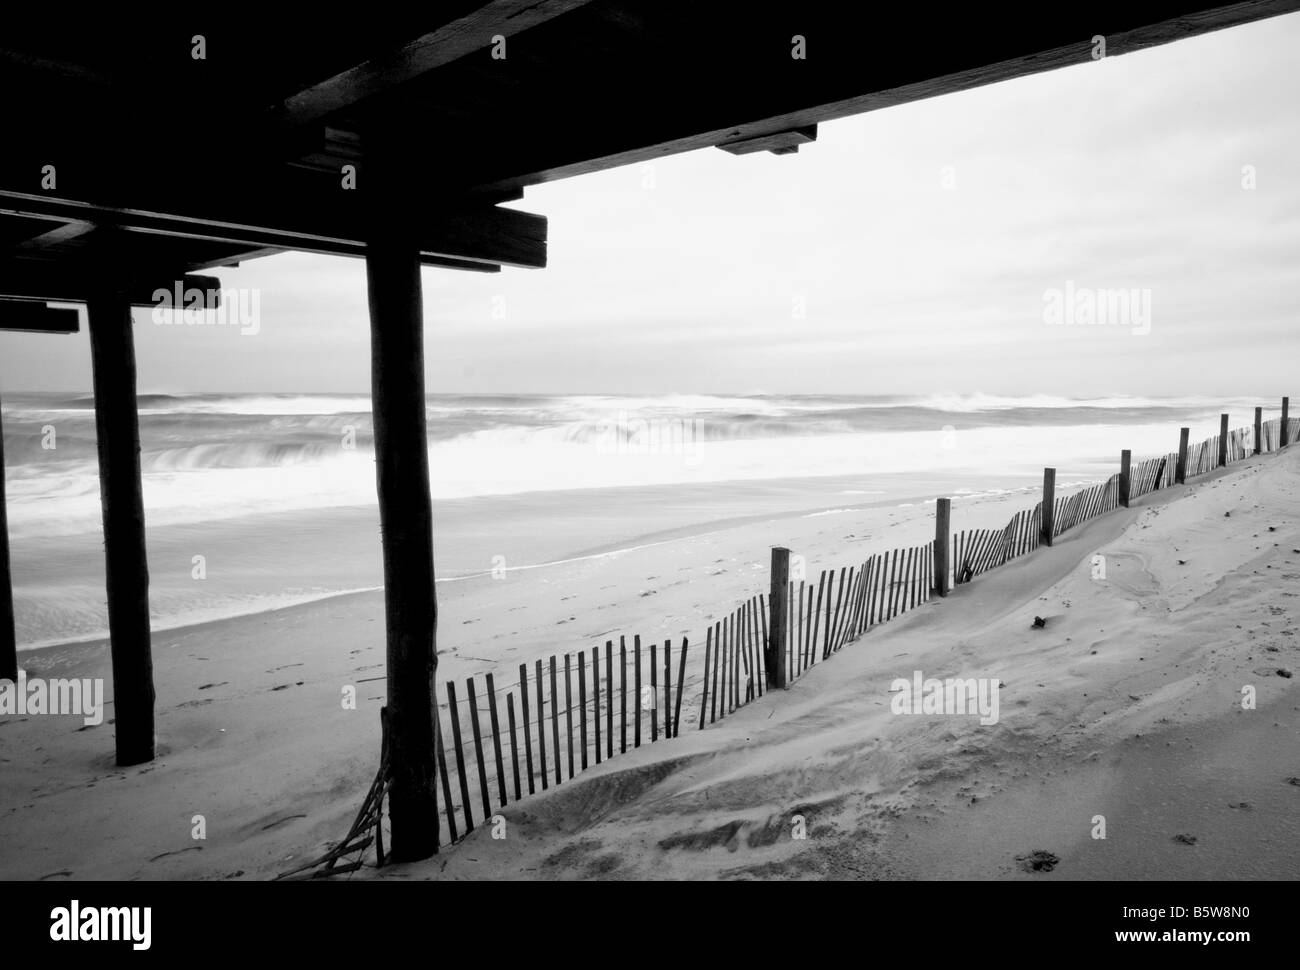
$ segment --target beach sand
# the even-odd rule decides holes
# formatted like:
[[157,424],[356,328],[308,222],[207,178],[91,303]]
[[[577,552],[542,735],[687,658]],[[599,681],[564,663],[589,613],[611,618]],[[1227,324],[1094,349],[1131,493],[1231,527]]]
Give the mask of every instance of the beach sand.
[[[868,634],[776,696],[764,698],[716,726],[629,753],[505,811],[508,838],[494,841],[484,829],[428,863],[384,869],[388,878],[787,877],[1020,877],[1014,856],[1042,848],[1063,860],[1047,878],[1142,877],[1146,871],[1230,876],[1300,876],[1293,815],[1300,788],[1285,780],[1300,773],[1293,681],[1274,672],[1298,666],[1292,616],[1300,566],[1300,451],[1290,450],[1150,497],[1131,510],[1117,512]],[[384,687],[382,594],[372,591],[155,634],[159,757],[148,766],[115,768],[110,724],[84,729],[78,717],[0,719],[0,878],[268,878],[307,860],[344,834],[376,769]],[[769,516],[539,569],[440,585],[439,680],[496,670],[503,680],[519,663],[598,644],[617,634],[702,639],[705,626],[766,586],[769,546],[784,544],[807,558],[810,573],[932,537],[933,505]],[[918,668],[930,676],[990,676],[1004,680],[1000,723],[982,728],[975,718],[891,716],[889,682]],[[46,648],[20,655],[31,676],[109,676],[103,642]],[[1000,525],[1037,496],[1016,494],[956,505],[954,528]],[[1240,712],[1240,689],[1248,682],[1259,690],[1259,710]],[[1107,556],[1108,581],[1091,580],[1090,558]],[[347,684],[358,687],[358,710],[344,710],[339,697]],[[790,839],[790,815],[806,818],[808,839]],[[1167,779],[1168,797],[1149,805],[1152,778]],[[1088,837],[1097,814],[1107,815],[1107,841]],[[190,836],[198,814],[206,821],[207,839]],[[1049,618],[1045,630],[1029,629],[1035,614]]]

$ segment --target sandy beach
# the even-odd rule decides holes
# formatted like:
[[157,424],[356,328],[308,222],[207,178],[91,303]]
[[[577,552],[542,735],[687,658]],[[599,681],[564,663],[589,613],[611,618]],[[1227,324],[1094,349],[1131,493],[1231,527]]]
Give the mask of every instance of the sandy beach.
[[[721,725],[598,768],[578,783],[507,810],[508,837],[497,841],[481,830],[435,863],[386,870],[390,878],[1152,878],[1279,879],[1300,875],[1300,843],[1295,839],[1300,706],[1294,691],[1296,579],[1300,579],[1300,452],[1293,451],[1165,492],[1100,520],[936,603],[869,633],[777,697],[752,705]],[[1003,680],[1001,721],[987,728],[974,718],[893,716],[889,682],[916,669],[934,676],[996,676]],[[1092,579],[1093,554],[1106,555],[1107,580]],[[1256,688],[1258,709],[1242,710],[1242,686]],[[803,815],[808,838],[791,838],[794,815]],[[1094,838],[1100,816],[1106,821],[1105,838]]]
[[[495,841],[482,829],[429,864],[384,869],[388,878],[630,877],[1023,877],[1015,856],[1042,849],[1063,860],[1045,878],[1140,877],[1152,866],[1204,877],[1294,877],[1300,869],[1293,817],[1300,761],[1292,680],[1277,673],[1297,666],[1291,586],[1300,575],[1300,453],[1291,449],[1147,498],[868,634],[776,696],[754,703],[721,724],[608,761],[563,787],[506,808],[508,838]],[[143,768],[114,768],[110,724],[85,729],[77,717],[8,718],[0,724],[0,876],[7,878],[269,878],[317,854],[345,832],[376,766],[383,686],[382,593],[372,591],[155,634],[160,758]],[[440,586],[440,679],[461,678],[625,634],[701,637],[705,626],[766,583],[767,548],[782,543],[807,557],[810,571],[930,537],[934,506],[923,504],[778,516],[655,541],[632,550]],[[889,681],[918,669],[934,676],[990,676],[1003,680],[1001,721],[983,728],[976,719],[891,716]],[[109,676],[103,642],[46,648],[21,655],[31,676]],[[999,524],[1032,499],[1015,492],[956,504],[956,528]],[[1257,687],[1258,711],[1241,712],[1241,685]],[[790,815],[803,814],[809,838],[790,839]],[[1093,553],[1106,555],[1107,581],[1090,578]],[[357,710],[344,710],[339,695],[347,684],[358,688]],[[1107,840],[1089,838],[1097,814],[1107,817]],[[191,838],[197,815],[205,817],[207,839]]]

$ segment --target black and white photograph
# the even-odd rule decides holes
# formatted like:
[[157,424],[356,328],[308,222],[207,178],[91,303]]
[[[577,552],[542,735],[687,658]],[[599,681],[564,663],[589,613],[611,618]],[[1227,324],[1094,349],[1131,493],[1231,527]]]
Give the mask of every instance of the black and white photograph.
[[264,953],[339,956],[337,935],[438,951],[446,944],[543,959],[567,936],[694,948],[691,937],[802,936],[805,923],[995,936],[1068,952],[1182,943],[1230,959],[1291,937],[1281,902],[1300,874],[1300,419],[1300,1],[884,5],[808,0],[450,0],[398,6],[31,5],[0,14],[0,919],[10,952],[239,957],[254,951],[214,925],[277,928]]

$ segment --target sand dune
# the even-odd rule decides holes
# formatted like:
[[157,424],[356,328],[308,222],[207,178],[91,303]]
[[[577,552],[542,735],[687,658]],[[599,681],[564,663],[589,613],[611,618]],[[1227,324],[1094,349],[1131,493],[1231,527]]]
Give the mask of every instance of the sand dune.
[[[385,870],[396,878],[740,878],[777,877],[1084,878],[1295,878],[1300,875],[1300,786],[1300,699],[1288,674],[1298,665],[1295,598],[1300,589],[1300,451],[1256,460],[1099,520],[928,607],[869,633],[781,693],[757,702],[718,726],[607,763],[574,784],[508,809],[505,840],[482,829],[435,863]],[[976,717],[892,715],[889,682],[918,669],[930,676],[998,677],[1003,681],[1000,723],[982,727]],[[1242,710],[1243,685],[1257,689],[1258,709]],[[1106,578],[1093,579],[1092,555],[1106,556]],[[807,838],[794,838],[794,816],[803,816]],[[1105,839],[1093,838],[1100,815],[1106,820]]]

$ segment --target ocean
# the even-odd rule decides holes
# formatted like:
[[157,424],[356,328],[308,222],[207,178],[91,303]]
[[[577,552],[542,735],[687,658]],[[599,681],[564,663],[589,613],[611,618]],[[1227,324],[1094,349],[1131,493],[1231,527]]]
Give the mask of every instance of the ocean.
[[[450,583],[497,569],[530,569],[747,520],[1021,490],[1032,506],[1044,465],[1055,465],[1059,490],[1104,479],[1117,470],[1120,448],[1132,448],[1135,460],[1175,450],[1179,426],[1191,426],[1193,442],[1217,432],[1220,411],[1234,414],[1233,428],[1248,425],[1255,400],[937,396],[924,397],[804,396],[431,395],[426,402],[438,580]],[[143,394],[139,406],[153,615],[158,629],[252,612],[382,585],[369,397],[357,394]],[[16,622],[20,649],[102,637],[107,633],[93,403],[88,394],[6,394],[3,413]]]

